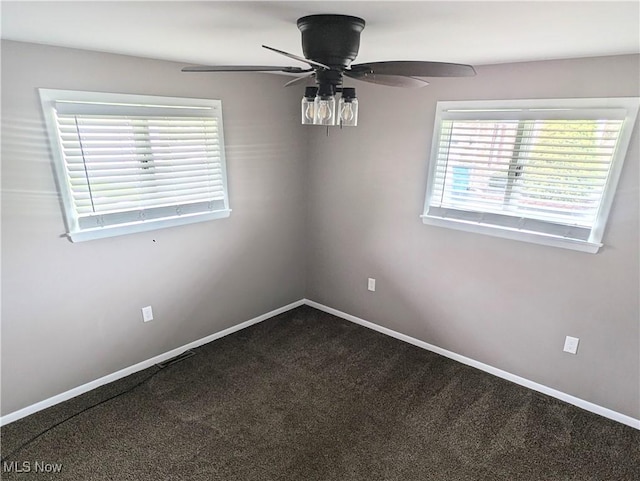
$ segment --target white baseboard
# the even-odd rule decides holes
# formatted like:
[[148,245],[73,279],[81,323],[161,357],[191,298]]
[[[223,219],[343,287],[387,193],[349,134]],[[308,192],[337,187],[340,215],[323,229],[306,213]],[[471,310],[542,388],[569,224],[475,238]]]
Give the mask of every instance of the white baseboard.
[[378,325],[357,317],[308,299],[304,299],[304,304],[387,335],[462,363],[489,373],[501,378],[561,400],[591,412],[640,430],[640,420],[579,398],[494,367],[436,346],[406,335]]
[[92,390],[96,388],[152,366],[177,356],[187,350],[198,347],[275,316],[300,306],[304,304],[304,300],[299,300],[254,318],[172,350],[100,378],[34,404],[0,417],[0,427],[32,414]]
[[584,400],[461,355],[444,349],[327,306],[308,299],[302,299],[249,320],[172,350],[77,387],[19,410],[0,417],[0,426],[2,426],[82,394],[108,383],[112,382],[172,358],[187,350],[195,348],[300,306],[304,304],[395,338],[489,373],[496,376],[569,403],[586,410],[640,430],[640,420]]

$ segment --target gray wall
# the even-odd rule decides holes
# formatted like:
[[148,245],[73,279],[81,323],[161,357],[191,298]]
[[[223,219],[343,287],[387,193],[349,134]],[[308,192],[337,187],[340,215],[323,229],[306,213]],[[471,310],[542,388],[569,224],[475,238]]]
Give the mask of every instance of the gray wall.
[[[182,65],[160,61],[2,41],[2,414],[8,413],[303,298],[305,289],[304,228],[305,205],[303,152],[306,147],[298,117],[299,97],[282,88],[282,77],[271,75],[216,75],[180,73]],[[222,99],[226,141],[231,214],[230,218],[150,232],[73,244],[63,238],[64,224],[53,176],[38,94],[38,87]],[[153,305],[155,320],[143,324],[140,307]]]
[[[639,243],[639,163],[637,126],[604,238],[605,249],[593,255],[423,225],[419,218],[423,204],[435,103],[439,100],[639,95],[637,56],[514,64],[482,67],[474,79],[435,80],[424,90],[404,90],[357,83],[362,113],[358,128],[331,131],[298,125],[299,94],[293,89],[283,89],[280,76],[181,74],[176,63],[10,42],[2,42],[2,415],[305,297],[623,413],[640,418]],[[66,240],[37,93],[37,87],[216,98],[223,99],[232,216],[228,219],[76,244]],[[582,338],[578,356],[561,353],[565,334]],[[146,324],[141,322],[140,307],[152,304],[156,320]],[[366,291],[366,277],[377,278],[377,293]]]
[[[328,139],[319,131],[310,138],[307,297],[324,304],[633,417],[640,418],[639,245],[639,164],[637,124],[604,238],[605,247],[595,255],[423,225],[420,219],[424,198],[436,100],[632,96],[639,95],[638,56],[615,57],[498,65],[479,68],[477,77],[469,79],[435,80],[422,90],[404,90],[357,83],[361,120],[356,130],[333,131]],[[581,338],[577,357],[562,352],[565,334]],[[367,277],[377,278],[377,292],[367,292]]]

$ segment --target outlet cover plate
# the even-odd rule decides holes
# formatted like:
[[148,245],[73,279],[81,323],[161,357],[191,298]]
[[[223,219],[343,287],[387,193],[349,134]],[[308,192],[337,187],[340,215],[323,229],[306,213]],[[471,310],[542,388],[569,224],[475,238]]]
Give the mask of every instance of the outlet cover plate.
[[564,347],[564,352],[567,352],[573,354],[577,354],[577,351],[579,342],[579,338],[568,336],[566,336]]
[[146,322],[153,320],[153,315],[152,308],[151,306],[147,306],[142,308],[142,311],[143,321]]

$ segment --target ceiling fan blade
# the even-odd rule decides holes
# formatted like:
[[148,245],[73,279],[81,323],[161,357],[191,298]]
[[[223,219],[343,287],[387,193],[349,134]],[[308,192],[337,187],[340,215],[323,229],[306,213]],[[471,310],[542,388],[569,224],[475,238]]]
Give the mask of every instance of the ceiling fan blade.
[[473,67],[469,65],[461,64],[438,62],[414,61],[385,61],[381,62],[374,62],[352,65],[350,70],[356,72],[368,71],[380,75],[390,75],[420,77],[465,77],[474,76],[476,73]]
[[283,86],[286,87],[297,84],[302,82],[306,82],[311,78],[315,76],[315,75],[314,71],[310,73],[300,77],[298,77],[288,82]]
[[221,65],[217,66],[195,65],[185,67],[181,70],[184,72],[274,72],[274,71],[290,73],[306,73],[312,71],[312,69],[304,69],[296,67],[276,66],[243,66]]
[[425,80],[409,76],[393,75],[381,75],[374,73],[370,73],[365,71],[361,72],[355,72],[348,70],[343,73],[346,76],[354,79],[371,83],[395,87],[418,88],[429,85],[429,83]]
[[290,58],[296,60],[309,64],[310,65],[328,70],[332,69],[330,67],[321,63],[310,60],[303,57],[299,56],[283,51],[264,45],[262,47]]

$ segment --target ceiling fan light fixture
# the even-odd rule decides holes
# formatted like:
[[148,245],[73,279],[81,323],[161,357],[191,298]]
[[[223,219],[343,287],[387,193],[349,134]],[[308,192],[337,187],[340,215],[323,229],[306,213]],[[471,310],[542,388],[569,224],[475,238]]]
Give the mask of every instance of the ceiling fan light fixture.
[[[304,75],[287,82],[285,86],[298,85],[313,78],[317,87],[307,87],[301,102],[301,121],[303,125],[344,126],[356,126],[358,117],[358,102],[354,88],[342,88],[344,77],[370,83],[395,87],[423,87],[429,84],[424,77],[469,77],[477,74],[471,65],[438,62],[390,60],[353,64],[359,52],[360,36],[366,24],[362,18],[345,15],[321,14],[301,17],[296,22],[301,33],[303,57],[265,45],[264,48],[291,59],[307,64],[307,68],[284,66],[247,66],[239,65],[193,66],[182,68],[187,72],[279,72]],[[342,94],[337,102],[336,91]]]
[[356,88],[344,87],[342,90],[342,94],[340,99],[338,108],[339,116],[339,121],[341,126],[357,126],[358,112],[358,100],[356,96]]
[[309,86],[305,88],[305,92],[301,103],[302,125],[313,125],[315,120],[315,100],[318,91],[318,87],[314,86]]

